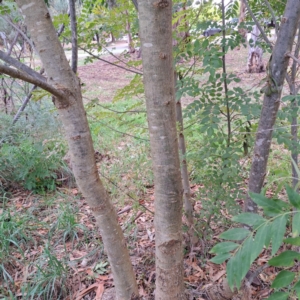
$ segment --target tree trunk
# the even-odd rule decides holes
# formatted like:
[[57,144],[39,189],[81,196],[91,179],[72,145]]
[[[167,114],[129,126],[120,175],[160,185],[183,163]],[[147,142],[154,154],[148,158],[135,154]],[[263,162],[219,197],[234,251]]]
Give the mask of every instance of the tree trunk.
[[[298,123],[297,119],[299,106],[298,105],[298,99],[294,99],[291,105],[292,120],[291,125],[292,144],[291,155],[293,162],[291,163],[292,173],[292,184],[293,188],[297,188],[299,190],[298,184],[299,178],[297,171],[296,166],[298,166],[298,156],[299,152],[298,139]],[[296,80],[298,68],[298,62],[294,60],[292,66],[291,71],[291,75],[288,81],[291,96],[292,95],[297,95],[300,87],[296,84]],[[300,37],[298,33],[298,35],[297,43],[294,51],[294,55],[298,60],[300,48]],[[300,27],[300,22],[298,25],[298,31],[299,33]]]
[[69,65],[50,18],[50,15],[45,4],[44,0],[16,0],[17,3],[20,8],[39,54],[48,77],[48,82],[64,94],[64,97],[54,97],[54,103],[57,108],[64,127],[68,143],[74,175],[79,188],[86,199],[93,212],[100,230],[112,269],[116,290],[117,299],[127,300],[132,299],[138,294],[137,284],[122,231],[118,223],[116,213],[109,199],[109,197],[99,177],[97,168],[95,163],[94,152],[91,136],[82,100],[79,80],[73,72]]
[[135,49],[131,33],[131,28],[129,18],[128,11],[125,11],[125,15],[126,15],[128,19],[126,21],[127,40],[128,44],[128,52],[130,53],[134,53],[135,51]]
[[[186,156],[186,147],[184,133],[182,109],[181,98],[176,99],[176,119],[178,128],[179,144],[179,152],[182,157],[181,160],[181,172],[183,187],[184,192],[183,195],[184,210],[188,225],[189,229],[189,236],[192,247],[197,241],[196,234],[194,228],[193,210],[193,205],[191,197],[191,191],[190,187]],[[176,92],[177,78],[178,74],[174,72],[175,90]]]
[[143,63],[144,82],[148,120],[150,135],[150,142],[155,188],[155,216],[154,220],[156,240],[156,281],[155,300],[170,300],[185,299],[183,276],[182,221],[182,187],[176,127],[174,78],[172,47],[172,1],[164,0],[139,0],[138,4],[139,10],[140,29]]
[[[300,15],[300,0],[288,0],[286,6],[277,40],[271,57],[268,66],[267,73],[267,81],[266,85],[263,89],[264,93],[264,97],[260,120],[255,143],[248,187],[249,192],[260,193],[262,188],[266,172],[267,163],[271,144],[273,127],[275,122],[279,106],[281,94],[289,61],[289,59],[286,55],[292,48]],[[244,207],[244,211],[251,212],[257,212],[257,206],[248,195],[245,201]]]

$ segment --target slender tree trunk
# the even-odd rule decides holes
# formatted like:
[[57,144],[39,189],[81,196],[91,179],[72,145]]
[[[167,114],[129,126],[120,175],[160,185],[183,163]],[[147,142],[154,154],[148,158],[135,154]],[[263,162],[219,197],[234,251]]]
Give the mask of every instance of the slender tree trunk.
[[[292,184],[293,188],[297,188],[299,190],[298,184],[299,178],[295,165],[298,166],[298,156],[299,152],[298,139],[298,123],[297,119],[298,115],[298,111],[299,107],[297,98],[291,103],[292,119],[291,124],[292,146],[291,155],[293,162],[291,163],[292,173]],[[298,68],[298,63],[294,59],[291,70],[291,75],[288,81],[289,86],[291,95],[297,95],[300,87],[296,85],[296,80]],[[297,43],[294,51],[294,55],[297,59],[299,57],[300,45],[300,37],[298,33],[298,35]],[[299,33],[300,27],[300,22],[298,25],[298,31]]]
[[128,11],[126,9],[125,14],[126,15],[128,19],[126,21],[127,40],[128,42],[128,52],[130,53],[134,53],[135,51],[134,45],[132,37],[130,30],[131,28],[130,24],[129,19]]
[[156,281],[155,300],[170,300],[185,299],[183,276],[182,221],[182,185],[180,173],[180,166],[176,125],[174,77],[172,47],[172,1],[158,0],[151,0],[147,1],[139,0],[138,4],[139,10],[140,29],[143,63],[143,69],[148,121],[150,134],[150,141],[152,161],[154,172],[155,194],[155,217],[154,221],[156,246]]
[[72,36],[72,54],[71,67],[73,71],[76,75],[77,72],[78,58],[78,47],[77,30],[77,26],[76,11],[75,0],[69,0],[69,4],[70,20]]
[[[187,164],[186,155],[186,147],[184,133],[183,117],[182,112],[182,108],[181,99],[176,99],[175,97],[176,103],[176,119],[178,128],[179,144],[179,152],[182,158],[181,161],[181,172],[183,187],[184,192],[183,195],[184,210],[187,221],[189,228],[189,234],[191,241],[191,245],[194,245],[197,239],[195,235],[193,215],[193,206],[191,197],[191,193],[189,179]],[[177,72],[174,72],[174,82],[175,90],[176,92],[177,79],[178,75]]]
[[[272,133],[279,106],[282,89],[285,78],[289,60],[286,54],[291,51],[300,15],[300,0],[288,0],[286,6],[277,40],[271,57],[269,63],[267,71],[267,83],[263,90],[265,94],[256,138],[248,187],[249,192],[260,193],[264,181],[272,137]],[[257,206],[248,195],[245,201],[244,210],[248,212],[257,212]]]
[[137,284],[122,231],[118,223],[116,212],[109,199],[108,194],[104,188],[99,176],[95,161],[93,145],[85,111],[83,105],[79,81],[69,65],[50,18],[50,15],[45,4],[44,0],[16,0],[24,18],[48,76],[48,82],[58,89],[65,96],[53,98],[63,124],[68,143],[74,175],[79,188],[86,199],[93,212],[100,230],[112,269],[116,290],[116,298],[123,300],[134,299],[138,293]]

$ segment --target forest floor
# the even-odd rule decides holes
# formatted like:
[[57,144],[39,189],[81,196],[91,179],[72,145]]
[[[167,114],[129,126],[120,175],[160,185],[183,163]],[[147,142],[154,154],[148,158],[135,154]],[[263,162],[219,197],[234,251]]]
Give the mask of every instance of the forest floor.
[[[76,187],[65,186],[59,189],[55,195],[44,197],[20,190],[11,190],[12,196],[5,207],[15,207],[15,214],[22,216],[31,215],[30,221],[24,220],[32,238],[28,240],[24,254],[27,264],[15,263],[8,266],[8,271],[13,272],[14,284],[18,292],[13,299],[27,299],[22,297],[21,285],[37,270],[38,261],[35,266],[28,263],[36,260],[42,252],[46,254],[47,244],[53,248],[57,259],[64,261],[69,271],[68,275],[64,282],[54,281],[54,286],[60,283],[68,286],[69,295],[63,299],[96,299],[113,300],[113,281],[102,244],[95,226],[95,220],[87,204]],[[154,187],[146,185],[144,191],[138,195],[138,205],[133,203],[130,191],[126,191],[125,200],[121,203],[113,199],[118,211],[119,221],[124,231],[138,282],[140,295],[145,299],[154,299],[155,267],[154,263],[155,251],[155,234],[153,226],[153,213]],[[225,275],[225,264],[217,265],[209,262],[210,257],[209,251],[214,244],[219,241],[218,236],[225,228],[216,224],[211,227],[211,234],[209,239],[200,241],[191,249],[188,243],[187,233],[184,234],[185,254],[184,264],[186,289],[190,300],[210,299],[207,293],[208,289],[222,282]],[[117,90],[128,84],[135,74],[99,60],[87,65],[80,65],[78,73],[83,85],[85,101],[88,102],[96,98],[103,103],[111,102]],[[251,74],[245,72],[247,57],[247,49],[242,48],[230,52],[226,58],[229,64],[228,73],[235,73],[242,81],[238,84],[245,89],[259,88],[265,73]],[[251,287],[251,299],[265,299],[270,293],[270,283],[274,278],[274,267],[269,267],[254,281]],[[68,219],[74,214],[77,225],[72,227],[67,231],[58,225],[64,221],[57,219],[57,211],[63,207],[69,211]],[[102,153],[98,158],[98,164],[109,164],[110,156]],[[268,253],[263,252],[257,261],[258,266],[265,264],[269,257]],[[100,57],[110,62],[115,62],[120,65],[127,67],[115,57],[105,55]],[[194,198],[195,202],[194,208],[196,214],[201,210],[202,202]],[[191,188],[193,197],[202,186],[193,184]],[[221,212],[225,219],[231,219],[230,215],[225,209]],[[135,59],[136,53],[129,57],[122,55],[122,60]],[[43,256],[44,261],[52,261],[50,256]],[[58,228],[52,236],[51,228]],[[236,199],[238,204],[242,205],[242,199]],[[184,101],[189,102],[190,98],[186,97]],[[268,60],[269,56],[265,55],[264,60]],[[120,47],[124,47],[124,43],[119,43]],[[47,280],[41,284],[47,285]]]

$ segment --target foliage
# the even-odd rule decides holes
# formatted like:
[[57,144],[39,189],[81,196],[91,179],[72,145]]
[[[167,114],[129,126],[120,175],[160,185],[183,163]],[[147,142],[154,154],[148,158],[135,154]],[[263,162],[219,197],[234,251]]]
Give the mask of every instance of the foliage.
[[23,295],[26,295],[26,299],[64,299],[67,295],[67,283],[66,285],[67,277],[66,266],[52,253],[49,245],[46,245],[43,253],[40,257],[39,261],[35,263],[36,271],[31,274],[30,282],[26,285],[24,285],[22,291]]
[[27,230],[29,226],[28,221],[29,221],[27,216],[18,215],[15,211],[11,211],[10,208],[2,211],[0,215],[0,241],[1,239],[0,248],[0,279],[6,282],[13,282],[14,280],[11,274],[11,269],[15,267],[19,263],[19,259],[24,255],[24,250],[23,252],[24,245],[29,244],[31,237]]
[[[238,223],[247,225],[249,229],[243,228],[234,228],[222,233],[219,237],[228,241],[219,243],[212,248],[210,252],[217,255],[211,261],[218,264],[222,263],[228,259],[227,266],[227,274],[229,286],[233,289],[235,287],[240,288],[242,280],[244,279],[252,264],[259,255],[264,247],[268,248],[271,244],[271,256],[275,255],[283,243],[295,246],[300,246],[300,195],[287,185],[286,190],[289,202],[288,203],[278,199],[269,199],[260,194],[250,193],[251,197],[256,204],[263,208],[264,217],[253,213],[243,213],[233,217],[233,221]],[[299,274],[285,269],[278,273],[271,286],[277,292],[268,299],[275,299],[275,295],[287,295],[296,293],[299,299],[300,294],[299,285]],[[290,250],[285,250],[268,261],[268,265],[282,268],[293,267],[295,259],[300,259],[300,253]],[[289,287],[288,292],[278,291],[278,290]],[[291,223],[291,228],[287,227],[287,223]]]
[[[79,235],[80,233],[85,231],[86,229],[84,225],[79,223],[77,219],[77,214],[76,207],[74,207],[69,203],[65,204],[60,204],[60,206],[58,210],[57,217],[56,221],[53,223],[49,232],[49,240],[52,240],[54,231],[58,231],[60,236],[62,236],[62,241],[64,245],[67,241],[71,241],[73,245],[75,243],[74,242],[79,240]],[[59,244],[61,241],[61,239],[58,239]]]
[[33,190],[37,192],[42,192],[46,190],[54,190],[57,184],[56,180],[62,167],[62,159],[65,153],[65,144],[57,138],[51,138],[54,133],[45,130],[48,125],[50,130],[55,128],[55,116],[51,113],[40,111],[40,115],[35,115],[36,112],[32,111],[29,120],[20,120],[16,125],[12,125],[12,120],[9,116],[3,115],[0,116],[1,120],[0,125],[1,131],[0,138],[1,142],[0,149],[0,181],[7,186],[21,183],[26,189]]

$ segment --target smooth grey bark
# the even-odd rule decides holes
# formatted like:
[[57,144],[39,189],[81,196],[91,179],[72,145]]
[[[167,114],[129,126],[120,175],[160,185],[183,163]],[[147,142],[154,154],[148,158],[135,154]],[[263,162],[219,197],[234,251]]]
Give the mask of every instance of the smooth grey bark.
[[[264,99],[258,128],[255,142],[249,181],[248,186],[248,191],[251,192],[260,193],[264,181],[272,137],[273,128],[279,107],[281,94],[284,82],[289,61],[289,59],[286,54],[291,51],[300,15],[300,0],[288,0],[285,9],[277,39],[269,64],[267,71],[267,83],[263,90],[264,90]],[[244,207],[244,211],[251,212],[257,212],[257,206],[248,195],[245,201]]]
[[69,9],[70,21],[72,36],[72,50],[71,67],[73,71],[76,75],[77,72],[78,58],[78,48],[77,29],[76,9],[75,2],[75,0],[69,0]]
[[60,90],[44,81],[38,79],[29,75],[26,73],[22,71],[20,71],[4,65],[0,65],[0,74],[3,73],[8,75],[14,78],[20,79],[29,83],[31,83],[37,85],[52,94],[58,97],[63,97],[61,98],[65,99],[65,94]]
[[27,26],[48,76],[49,83],[62,93],[65,97],[56,97],[53,99],[62,121],[68,143],[73,172],[79,188],[92,210],[101,233],[104,245],[108,255],[113,274],[116,291],[116,299],[121,300],[136,299],[138,294],[138,289],[134,273],[131,264],[127,247],[121,228],[118,223],[116,212],[102,183],[99,176],[95,161],[93,144],[83,104],[79,80],[70,67],[56,33],[46,6],[44,0],[16,0],[17,3],[25,19]]
[[172,48],[172,1],[164,0],[138,0],[140,28],[145,93],[147,110],[147,116],[150,134],[150,144],[155,186],[155,215],[154,219],[155,231],[156,283],[155,300],[168,300],[185,299],[183,276],[182,222],[182,196],[183,192],[180,171],[180,166],[176,125],[174,76]]
[[0,59],[7,63],[7,65],[11,65],[20,70],[23,71],[32,77],[42,81],[46,81],[45,77],[40,74],[32,69],[26,65],[22,63],[16,59],[10,56],[6,53],[1,50],[0,51]]

